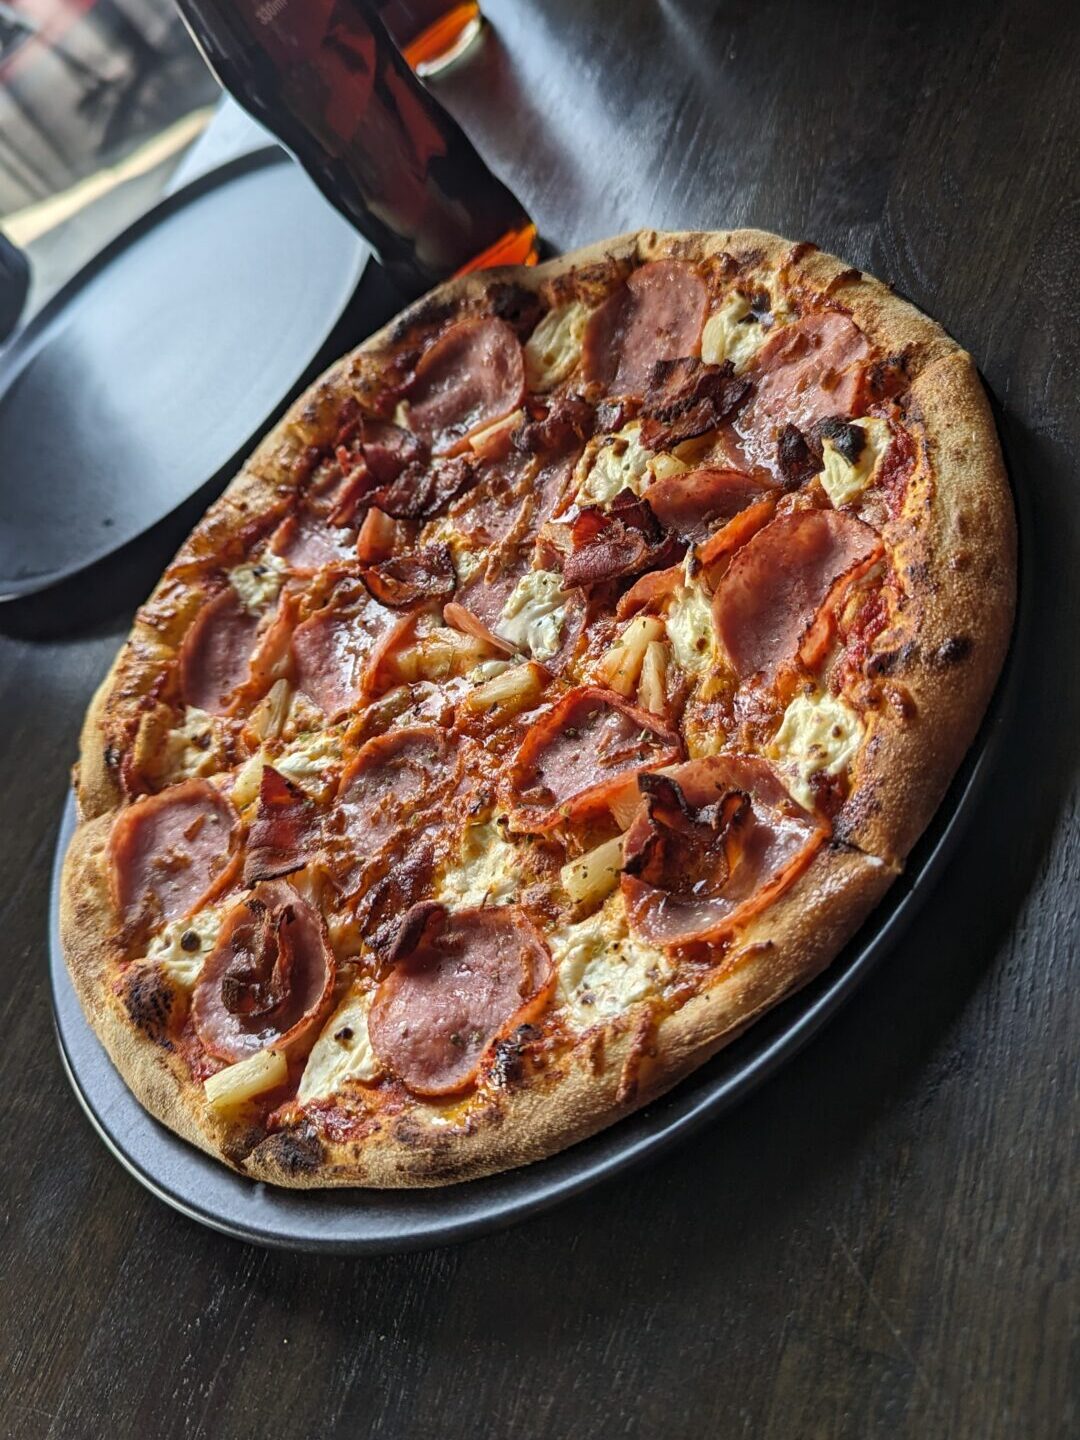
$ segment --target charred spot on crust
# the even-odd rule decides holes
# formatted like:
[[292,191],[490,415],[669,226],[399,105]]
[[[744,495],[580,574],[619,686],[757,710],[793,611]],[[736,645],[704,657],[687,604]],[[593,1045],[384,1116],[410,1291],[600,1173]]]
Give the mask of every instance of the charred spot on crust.
[[259,1158],[270,1162],[286,1174],[292,1176],[311,1173],[318,1169],[324,1158],[323,1145],[312,1128],[306,1127],[300,1129],[273,1133],[258,1146]]
[[950,668],[965,661],[974,649],[974,643],[971,637],[966,635],[949,637],[936,651],[934,657],[937,664],[944,668]]
[[544,308],[542,302],[534,291],[520,284],[510,281],[502,281],[489,285],[487,292],[491,313],[511,326],[521,338],[527,336],[536,325]]
[[435,328],[456,316],[458,308],[457,302],[426,297],[408,309],[398,318],[391,333],[391,341],[395,344],[405,341],[418,329]]
[[166,1035],[177,993],[166,977],[157,966],[134,967],[124,979],[122,995],[123,1003],[133,1025],[157,1043],[168,1045]]
[[891,675],[899,669],[907,668],[918,654],[918,646],[910,641],[895,649],[878,652],[870,656],[866,662],[865,673],[870,678],[877,678]]
[[512,1034],[496,1042],[490,1073],[492,1081],[499,1087],[507,1087],[522,1080],[525,1067],[524,1062],[528,1046],[541,1038],[540,1028],[530,1024],[519,1026]]

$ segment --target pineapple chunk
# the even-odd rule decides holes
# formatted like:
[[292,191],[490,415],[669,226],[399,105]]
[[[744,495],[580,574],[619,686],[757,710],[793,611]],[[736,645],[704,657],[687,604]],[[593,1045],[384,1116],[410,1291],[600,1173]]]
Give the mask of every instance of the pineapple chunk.
[[283,1053],[271,1050],[264,1050],[231,1065],[211,1076],[203,1083],[206,1096],[213,1109],[224,1111],[234,1108],[283,1083],[287,1077],[287,1063]]

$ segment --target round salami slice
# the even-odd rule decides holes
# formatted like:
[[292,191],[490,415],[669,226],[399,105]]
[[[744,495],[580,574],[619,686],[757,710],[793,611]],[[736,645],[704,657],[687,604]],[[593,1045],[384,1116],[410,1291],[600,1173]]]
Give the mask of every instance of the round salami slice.
[[825,417],[852,415],[859,392],[864,362],[870,357],[870,346],[862,332],[848,318],[832,311],[808,315],[782,328],[761,348],[750,373],[756,384],[753,396],[734,425],[750,463],[777,468],[777,430],[788,423],[803,431]]
[[342,565],[352,559],[356,535],[354,528],[332,524],[326,516],[313,509],[303,511],[284,520],[271,538],[270,547],[274,554],[287,563],[291,571],[300,576],[311,575],[326,567]]
[[582,358],[585,380],[601,384],[611,394],[644,395],[656,361],[698,355],[707,302],[706,286],[694,267],[682,261],[662,260],[642,265],[590,316],[583,339]]
[[314,1040],[318,1025],[331,1006],[336,966],[321,916],[287,882],[276,880],[259,884],[226,917],[216,947],[205,962],[192,999],[192,1017],[197,1034],[208,1052],[223,1061],[235,1062],[267,1048],[296,1053]]
[[414,726],[388,732],[364,743],[343,773],[335,806],[335,818],[328,827],[349,851],[362,859],[373,857],[407,822],[444,799],[453,789],[460,773],[460,753],[454,737],[432,727]]
[[652,943],[667,946],[719,939],[770,903],[801,874],[827,836],[827,827],[794,804],[770,767],[757,757],[723,755],[707,757],[670,768],[664,776],[646,775],[638,781],[646,802],[626,834],[621,886],[631,927]]
[[261,617],[248,612],[230,585],[200,609],[185,635],[179,653],[179,675],[181,695],[186,704],[219,716],[227,711],[231,695],[250,678],[250,667]]
[[771,683],[781,666],[793,659],[803,636],[835,581],[880,548],[880,539],[871,527],[840,511],[804,510],[775,518],[737,551],[715,591],[713,613],[717,635],[740,678],[758,674]]
[[515,827],[540,833],[589,810],[598,809],[636,773],[670,764],[681,756],[680,737],[655,716],[632,705],[621,696],[597,687],[583,686],[568,693],[530,728],[511,769]]
[[405,917],[396,947],[395,967],[377,990],[367,1022],[372,1046],[384,1065],[415,1093],[434,1096],[457,1093],[474,1081],[484,1056],[499,1036],[536,1017],[549,1001],[554,972],[546,946],[525,912],[513,906],[472,909],[451,913],[433,903],[422,903]]
[[387,638],[403,623],[398,613],[377,601],[366,590],[352,594],[346,602],[329,605],[319,610],[296,628],[291,637],[296,686],[331,719],[348,711],[364,693],[370,668],[381,658]]
[[231,802],[206,779],[190,779],[122,809],[112,827],[109,847],[110,869],[114,901],[124,925],[163,924],[197,911],[231,872],[240,831],[240,820]]
[[720,523],[729,519],[762,497],[766,489],[759,481],[743,472],[729,469],[701,468],[655,481],[648,489],[645,498],[662,526],[682,538],[696,543],[705,540]]
[[467,435],[508,415],[520,405],[524,392],[524,362],[520,343],[510,326],[495,317],[463,320],[453,325],[422,354],[409,393],[409,423],[415,434],[428,444],[436,455],[446,455],[460,449]]

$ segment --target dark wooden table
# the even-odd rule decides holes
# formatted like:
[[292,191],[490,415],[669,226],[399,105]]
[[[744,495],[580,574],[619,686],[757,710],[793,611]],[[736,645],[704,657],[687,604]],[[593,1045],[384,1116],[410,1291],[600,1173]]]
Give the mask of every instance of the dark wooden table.
[[1075,787],[1080,717],[1080,168],[1080,11],[1060,3],[879,4],[666,0],[490,0],[498,36],[439,90],[560,248],[639,226],[760,226],[814,241],[888,280],[935,316],[975,354],[995,395],[1014,482],[1029,493],[1035,522],[1029,591],[1036,619],[1012,741],[963,847],[907,940],[817,1041],[752,1100],[657,1167],[623,1178],[531,1223],[452,1250],[361,1262],[261,1252],[199,1229],[144,1193],[103,1150],[69,1092],[54,1049],[43,943],[49,860],[82,710],[127,627],[137,593],[92,633],[43,641],[11,612],[0,613],[0,724],[3,1158],[2,1432],[13,1437],[517,1436],[918,1437],[1061,1437],[1076,1435],[1077,1000],[1074,985],[1080,867]]

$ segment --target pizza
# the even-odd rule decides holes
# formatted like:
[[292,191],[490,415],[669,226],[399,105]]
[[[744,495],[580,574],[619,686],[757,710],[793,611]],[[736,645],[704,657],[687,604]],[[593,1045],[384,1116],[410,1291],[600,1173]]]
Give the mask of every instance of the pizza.
[[895,880],[976,733],[1009,643],[1015,595],[1015,518],[992,419],[972,360],[942,329],[880,283],[810,246],[747,230],[728,233],[633,233],[532,268],[488,271],[440,286],[328,371],[262,442],[165,571],[88,711],[76,775],[79,821],[62,876],[62,932],[69,970],[90,1022],[141,1105],[182,1136],[251,1177],[285,1186],[434,1186],[548,1157],[670,1088],[832,960]]

